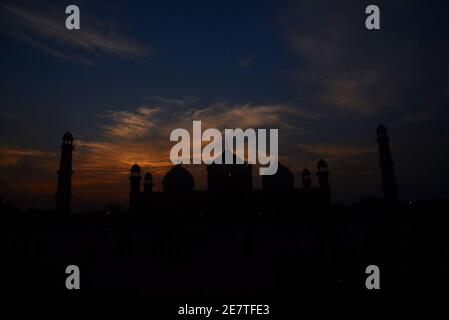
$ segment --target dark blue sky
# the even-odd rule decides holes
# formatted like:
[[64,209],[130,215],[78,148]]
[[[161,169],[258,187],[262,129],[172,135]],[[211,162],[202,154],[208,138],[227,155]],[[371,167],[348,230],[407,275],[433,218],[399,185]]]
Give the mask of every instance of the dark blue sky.
[[[243,7],[236,2],[212,3],[208,1],[193,3],[177,2],[151,3],[143,1],[132,4],[102,3],[80,2],[82,26],[87,28],[98,19],[121,29],[121,33],[149,48],[149,53],[139,61],[134,57],[121,57],[100,53],[98,57],[89,57],[95,66],[85,66],[60,59],[40,48],[36,48],[25,42],[15,41],[9,37],[1,37],[2,69],[9,79],[2,86],[7,94],[3,102],[4,108],[16,109],[20,105],[30,111],[30,101],[39,100],[38,113],[48,109],[54,114],[56,105],[60,107],[53,116],[55,121],[64,116],[78,125],[106,109],[115,108],[133,108],[141,103],[143,98],[149,96],[165,96],[169,97],[198,96],[209,102],[217,100],[248,101],[277,101],[287,99],[289,94],[283,74],[283,69],[289,69],[294,62],[282,39],[282,31],[276,17],[276,8],[269,2],[249,2]],[[63,28],[65,6],[61,3],[50,5],[47,0],[44,5],[25,5],[21,6],[61,22]],[[75,51],[79,48],[64,45],[54,47],[65,52]],[[241,66],[243,59],[249,59],[252,68]],[[92,124],[87,123],[83,130],[90,130]],[[61,130],[68,125],[62,122]],[[101,31],[110,32],[105,26]],[[22,95],[25,86],[27,95]],[[18,19],[13,16],[10,20]]]
[[[169,131],[180,126],[188,126],[192,119],[207,121],[211,126],[280,128],[281,160],[297,174],[304,166],[311,168],[321,156],[328,158],[335,201],[351,202],[366,196],[379,196],[380,189],[374,128],[381,122],[389,126],[402,199],[448,196],[449,158],[447,119],[449,102],[448,57],[449,30],[448,5],[443,1],[377,1],[381,11],[381,31],[367,31],[364,26],[366,1],[319,1],[71,1],[2,1],[0,8],[0,68],[2,75],[0,82],[0,194],[20,204],[45,206],[54,193],[59,139],[62,133],[70,128],[79,142],[74,182],[78,195],[79,208],[107,202],[111,193],[126,201],[128,163],[138,161],[161,177],[168,167]],[[81,31],[69,31],[64,28],[65,6],[76,3],[81,9]],[[198,172],[199,187],[203,179]]]

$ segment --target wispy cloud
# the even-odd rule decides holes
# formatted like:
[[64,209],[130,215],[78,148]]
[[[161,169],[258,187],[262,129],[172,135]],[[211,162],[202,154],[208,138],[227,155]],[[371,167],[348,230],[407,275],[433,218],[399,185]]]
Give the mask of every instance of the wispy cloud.
[[121,57],[141,60],[147,58],[151,52],[150,46],[144,45],[120,32],[117,27],[113,28],[109,27],[105,28],[104,24],[94,20],[84,19],[80,30],[66,30],[65,25],[61,19],[53,16],[51,12],[44,14],[40,11],[39,13],[31,10],[10,5],[1,5],[2,13],[1,31],[5,34],[41,49],[60,58],[86,65],[94,64],[97,59],[106,54]]
[[363,146],[339,145],[322,145],[316,144],[312,145],[306,144],[299,144],[298,146],[301,151],[305,153],[313,155],[317,157],[323,157],[329,160],[337,160],[346,159],[357,156],[364,155],[376,152],[376,146],[371,146],[367,147]]
[[153,117],[160,112],[160,108],[140,107],[134,112],[126,111],[109,111],[104,115],[99,117],[110,121],[110,123],[101,126],[105,135],[114,137],[129,138],[133,138],[140,137],[145,134],[148,130],[154,126],[154,122]]
[[397,121],[392,124],[393,125],[406,124],[416,124],[424,122],[427,120],[431,119],[433,115],[433,110],[425,110],[423,111],[412,112],[407,114],[406,114],[401,118]]
[[12,147],[0,146],[0,166],[15,166],[19,164],[21,160],[33,158],[46,158],[51,157],[56,155],[56,153],[50,152],[46,152],[28,148]]
[[[156,106],[142,106],[133,111],[120,110],[116,111],[108,111],[98,117],[103,121],[101,127],[105,136],[130,139],[149,137],[150,132],[152,138],[163,136],[167,138],[171,130],[178,128],[191,128],[193,120],[201,120],[204,128],[216,128],[221,130],[227,128],[260,128],[269,126],[289,130],[303,130],[292,120],[296,118],[305,119],[319,119],[324,115],[304,111],[288,105],[276,104],[259,105],[255,104],[233,104],[225,102],[215,103],[206,107],[178,109],[181,100],[171,99],[173,103],[164,107]],[[159,99],[166,103],[169,99]]]
[[254,54],[252,53],[245,56],[241,59],[239,63],[241,67],[249,67],[253,64],[254,60]]
[[217,103],[205,108],[192,111],[191,116],[194,119],[200,119],[204,121],[205,126],[221,129],[228,128],[259,128],[270,125],[272,126],[283,127],[287,125],[295,126],[287,119],[292,116],[305,116],[306,114],[297,109],[287,105],[266,105],[244,104],[233,105],[228,103]]
[[[137,161],[144,171],[151,171],[154,178],[155,190],[161,190],[163,176],[172,166],[169,156],[173,143],[169,141],[170,131],[179,127],[191,131],[192,120],[202,120],[203,129],[212,127],[217,129],[234,128],[279,128],[281,132],[293,138],[300,130],[294,118],[320,119],[322,115],[301,111],[300,108],[282,104],[235,104],[228,102],[215,103],[203,107],[197,98],[168,98],[160,97],[152,100],[154,104],[141,106],[131,110],[125,108],[106,111],[98,116],[98,124],[101,134],[95,137],[84,136],[80,138],[79,134],[73,132],[75,137],[73,159],[73,189],[76,196],[74,203],[89,203],[104,204],[112,200],[125,204],[127,200],[128,182],[127,177],[131,165]],[[0,171],[6,183],[19,192],[26,190],[50,199],[55,191],[57,177],[55,171],[58,165],[57,139],[55,141],[55,153],[50,153],[34,149],[12,147],[0,149]],[[203,166],[188,166],[194,176],[198,190],[206,188],[206,172]],[[40,190],[31,190],[27,183],[31,175],[34,181],[33,185]],[[22,165],[21,175],[16,175],[11,168]],[[180,107],[189,104],[188,108]]]
[[[447,57],[448,47],[441,44],[441,38],[431,37],[434,32],[430,26],[423,28],[405,23],[392,26],[391,17],[398,15],[405,20],[412,20],[419,11],[414,5],[407,8],[390,1],[379,1],[378,6],[389,8],[383,23],[389,26],[378,32],[369,32],[364,26],[364,12],[367,5],[359,1],[345,1],[334,6],[326,0],[297,1],[287,5],[279,16],[287,44],[298,59],[299,67],[293,71],[293,78],[300,100],[309,105],[313,105],[332,114],[347,114],[356,116],[388,114],[392,112],[409,113],[409,100],[416,101],[430,92],[440,91],[436,94],[442,95],[445,76],[441,70],[447,69]],[[420,19],[436,19],[430,14],[437,15],[430,9]],[[414,1],[422,6],[427,7],[424,1]]]
[[324,82],[328,88],[327,92],[324,93],[322,99],[325,103],[343,111],[359,114],[372,114],[378,111],[379,107],[373,101],[373,99],[368,99],[369,93],[369,88],[376,85],[378,78],[377,72],[370,70],[360,70],[355,72],[339,74]]
[[75,140],[75,144],[74,163],[76,164],[77,176],[77,185],[81,186],[92,185],[114,185],[118,186],[123,185],[127,174],[131,165],[136,162],[140,164],[143,170],[150,170],[156,175],[165,173],[171,165],[171,163],[165,152],[165,148],[157,144],[152,144],[151,141],[129,143],[128,141]]
[[[85,188],[91,186],[109,186],[116,185],[126,186],[126,176],[131,165],[136,162],[145,170],[150,170],[154,176],[156,189],[160,188],[162,178],[172,165],[169,156],[172,144],[169,140],[170,131],[177,128],[184,128],[191,131],[192,120],[203,120],[203,129],[212,127],[220,129],[229,128],[258,128],[267,126],[280,128],[288,131],[294,129],[287,119],[303,115],[295,108],[285,105],[264,105],[217,103],[201,108],[179,108],[178,99],[159,98],[163,103],[172,102],[171,106],[142,106],[131,111],[127,110],[111,110],[99,116],[102,133],[101,138],[75,140],[74,162],[76,166],[78,186]],[[197,167],[191,169],[197,180],[199,188],[204,187],[204,173]]]
[[198,97],[194,96],[189,96],[181,98],[172,98],[157,96],[152,96],[145,98],[145,99],[163,107],[164,106],[175,106],[182,107],[187,106],[199,101]]
[[15,115],[11,113],[5,111],[1,111],[0,109],[0,118],[7,119],[7,120],[20,121],[20,119]]

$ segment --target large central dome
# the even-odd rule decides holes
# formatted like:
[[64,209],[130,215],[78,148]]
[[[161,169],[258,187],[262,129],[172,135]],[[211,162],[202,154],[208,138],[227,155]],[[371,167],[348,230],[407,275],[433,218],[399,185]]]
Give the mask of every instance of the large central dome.
[[224,193],[247,192],[252,192],[252,165],[248,164],[242,160],[239,160],[244,164],[236,164],[238,158],[235,153],[231,152],[233,159],[233,164],[225,164],[225,154],[226,150],[224,150],[220,156],[222,161],[222,164],[213,163],[207,166],[208,180],[208,192]]
[[294,187],[294,176],[290,170],[286,167],[279,163],[278,164],[278,168],[277,172],[273,175],[267,175],[262,177],[262,183],[264,191],[276,192],[280,192],[293,191]]
[[194,190],[194,179],[190,172],[186,169],[180,164],[178,164],[171,169],[167,172],[163,179],[163,188],[164,192],[189,192]]

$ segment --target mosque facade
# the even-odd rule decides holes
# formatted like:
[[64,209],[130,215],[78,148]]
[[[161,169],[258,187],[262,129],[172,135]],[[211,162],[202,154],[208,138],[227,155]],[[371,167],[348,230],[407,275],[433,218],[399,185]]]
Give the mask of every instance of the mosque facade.
[[[175,165],[164,175],[162,182],[162,192],[153,191],[153,178],[150,172],[142,173],[141,168],[137,163],[131,166],[129,176],[130,185],[129,194],[129,210],[131,214],[155,215],[159,212],[176,212],[186,214],[197,212],[201,214],[208,214],[212,212],[221,211],[226,214],[232,212],[236,204],[241,204],[243,211],[253,213],[276,212],[290,210],[299,204],[304,207],[325,207],[331,205],[331,190],[329,180],[330,173],[325,159],[319,159],[316,166],[316,182],[313,182],[315,175],[306,167],[300,174],[301,187],[295,187],[295,176],[284,164],[278,163],[278,171],[274,175],[262,177],[262,189],[253,189],[253,166],[244,162],[238,165],[236,160],[231,164],[219,164],[213,163],[206,166],[207,176],[207,191],[195,190],[195,177],[181,164]],[[60,164],[58,172],[57,192],[55,197],[57,212],[70,213],[72,165],[73,137],[71,133],[67,131],[62,139]],[[379,151],[379,165],[381,170],[382,188],[385,202],[391,204],[399,203],[398,190],[386,126],[380,125],[377,129],[377,139]]]

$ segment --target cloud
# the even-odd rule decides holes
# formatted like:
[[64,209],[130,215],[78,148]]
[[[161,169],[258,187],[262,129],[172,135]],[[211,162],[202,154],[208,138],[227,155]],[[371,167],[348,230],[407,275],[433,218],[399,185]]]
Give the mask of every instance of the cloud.
[[15,115],[11,113],[5,111],[1,111],[0,109],[0,118],[6,119],[7,120],[20,121],[20,119]]
[[126,173],[129,168],[133,163],[137,162],[143,166],[148,167],[165,167],[170,163],[169,158],[166,154],[161,153],[161,144],[154,144],[150,141],[143,142],[129,143],[129,141],[120,141],[76,140],[75,146],[78,150],[81,167],[87,171],[102,172],[117,172]]
[[198,107],[179,109],[179,99],[158,99],[164,103],[172,101],[172,105],[158,106],[142,106],[133,111],[120,110],[116,111],[112,110],[98,116],[104,123],[100,126],[105,136],[134,140],[143,138],[162,139],[167,139],[172,130],[178,128],[192,128],[192,120],[201,120],[203,128],[216,128],[221,130],[227,128],[261,128],[269,126],[286,130],[304,130],[295,123],[294,118],[307,119],[318,119],[325,116],[321,114],[308,112],[288,105],[277,104],[233,104],[225,102],[214,103],[206,107]]
[[153,117],[159,113],[161,109],[142,106],[138,108],[135,112],[125,111],[109,111],[104,115],[99,117],[112,121],[110,124],[106,124],[101,126],[105,135],[114,137],[131,138],[141,137],[147,133],[149,129],[153,127],[154,125]]
[[192,104],[193,103],[200,101],[197,97],[193,96],[189,96],[181,98],[170,98],[158,96],[152,96],[145,98],[145,99],[155,103],[162,106],[173,106],[184,107]]
[[89,186],[93,188],[99,188],[99,186],[109,185],[113,187],[121,188],[127,186],[126,179],[127,175],[132,164],[139,163],[143,170],[151,170],[154,175],[165,173],[168,169],[172,165],[165,151],[167,147],[157,144],[153,144],[149,141],[131,143],[127,141],[121,141],[75,140],[74,167],[77,173],[77,179],[76,186],[83,187]]
[[[188,108],[180,108],[182,99],[158,97],[160,104],[139,106],[133,110],[122,109],[110,110],[98,115],[100,134],[94,138],[84,135],[81,139],[79,134],[74,131],[73,177],[74,207],[84,203],[87,208],[100,208],[105,204],[112,200],[126,205],[129,185],[128,176],[131,165],[138,162],[143,172],[150,171],[154,179],[155,190],[161,191],[163,176],[172,166],[169,156],[170,150],[174,143],[169,141],[170,132],[177,128],[184,128],[190,131],[192,127],[192,120],[202,120],[203,129],[214,127],[222,130],[226,128],[279,128],[283,146],[296,146],[298,134],[302,133],[302,129],[298,124],[298,119],[320,120],[326,115],[307,112],[291,105],[283,104],[255,104],[251,103],[235,104],[228,102],[213,103],[207,106],[201,106],[201,102],[195,100]],[[17,148],[2,148],[0,160],[0,168],[5,181],[12,188],[2,193],[7,196],[14,191],[16,196],[24,191],[37,194],[46,199],[52,199],[56,186],[57,177],[55,172],[59,163],[59,151],[49,153],[35,149]],[[187,166],[188,170],[194,175],[196,188],[200,190],[207,187],[205,166]],[[299,169],[298,158],[289,158],[290,154],[283,152],[281,156],[283,163],[295,170]],[[342,154],[333,149],[315,149],[302,145],[303,151],[336,155]],[[15,174],[10,168],[23,163],[19,175]],[[27,184],[30,178],[34,181],[32,186]],[[258,179],[257,174],[254,178],[256,186]],[[318,157],[313,153],[313,162]]]
[[249,67],[253,64],[254,60],[254,54],[251,53],[251,54],[245,56],[241,59],[239,64],[240,64],[241,67]]
[[433,114],[433,110],[426,110],[422,111],[413,112],[406,114],[401,118],[397,121],[392,124],[393,125],[408,124],[416,124],[424,122],[432,118]]
[[305,116],[306,114],[297,109],[287,105],[262,105],[246,104],[232,105],[228,103],[216,103],[206,108],[198,110],[193,110],[190,116],[193,119],[201,119],[204,123],[206,127],[211,127],[220,129],[231,128],[259,128],[267,126],[276,126],[280,127],[288,124],[289,126],[294,127],[293,124],[289,122],[288,117],[295,116]]
[[378,73],[372,70],[360,70],[356,72],[335,75],[334,77],[326,82],[328,89],[328,91],[324,93],[322,99],[325,103],[343,111],[360,114],[372,114],[376,112],[378,106],[372,103],[373,99],[368,99],[369,93],[367,89],[375,86],[378,79]]
[[0,24],[1,30],[4,34],[32,45],[60,58],[86,65],[93,65],[97,59],[106,54],[124,58],[130,58],[140,60],[147,58],[151,52],[149,46],[141,44],[119,31],[117,26],[109,25],[105,29],[105,24],[93,19],[84,18],[82,25],[80,30],[67,30],[63,22],[58,15],[56,18],[51,12],[44,14],[15,6],[9,5],[3,5],[1,8],[3,12],[1,16],[2,20]]
[[225,102],[214,103],[207,107],[201,108],[194,108],[177,115],[190,120],[202,120],[205,127],[222,129],[229,128],[261,128],[269,126],[287,129],[298,129],[294,120],[295,118],[306,119],[318,119],[324,117],[324,114],[306,111],[294,106],[283,104],[254,104],[250,103],[242,104],[234,104]]
[[434,9],[423,12],[422,7],[430,7],[423,1],[414,1],[412,5],[406,6],[388,1],[379,1],[378,5],[382,8],[382,29],[378,31],[367,31],[364,25],[366,3],[358,1],[347,1],[336,4],[325,0],[295,2],[280,10],[279,20],[282,26],[287,45],[297,57],[298,66],[294,72],[293,80],[302,103],[313,106],[332,114],[344,113],[359,116],[388,114],[392,112],[409,113],[409,100],[416,101],[432,92],[441,95],[444,89],[445,77],[442,72],[449,65],[446,58],[449,47],[442,45],[441,38],[434,37],[434,27],[423,22],[421,27],[407,22],[416,20],[418,13],[420,21],[435,21],[441,14]]
[[[357,27],[350,22],[358,19],[349,19],[348,15],[355,14],[352,10],[346,10],[347,5],[343,3],[342,8],[332,8],[332,10],[319,10],[328,5],[325,1],[318,1],[311,3],[299,3],[291,11],[281,16],[281,20],[288,44],[296,55],[301,64],[301,68],[297,72],[295,80],[303,99],[310,104],[317,105],[333,113],[341,111],[358,114],[369,114],[374,112],[379,105],[375,105],[373,99],[368,99],[369,95],[382,79],[376,71],[377,65],[372,69],[370,63],[363,65],[360,61],[369,61],[370,53],[366,54],[363,48],[358,45],[360,38]],[[319,24],[316,23],[318,14],[320,14]]]
[[46,158],[54,156],[57,153],[50,152],[46,152],[33,149],[16,147],[12,147],[0,146],[0,166],[14,166],[18,165],[21,161],[32,158]]
[[[173,103],[164,107],[156,106],[141,106],[132,111],[124,110],[111,110],[99,116],[102,135],[96,139],[75,139],[74,168],[76,175],[73,185],[77,188],[105,188],[109,191],[114,185],[122,190],[122,197],[127,194],[127,174],[131,165],[137,163],[141,166],[143,171],[151,171],[155,181],[155,190],[161,190],[163,176],[172,166],[169,156],[171,147],[174,143],[169,141],[170,132],[177,128],[184,128],[190,131],[192,127],[192,120],[202,120],[203,129],[212,127],[220,129],[231,128],[258,128],[266,126],[281,128],[285,130],[293,130],[292,124],[289,123],[288,118],[303,115],[298,109],[284,105],[266,105],[215,103],[206,107],[186,108],[179,109],[178,99],[159,99],[166,103],[171,100]],[[195,176],[197,188],[205,188],[205,174],[202,166],[189,168]],[[105,198],[111,195],[105,194]],[[88,198],[89,194],[84,195]]]
[[317,157],[322,157],[332,161],[350,158],[378,152],[375,146],[364,147],[364,146],[333,145],[322,145],[316,144],[312,145],[306,144],[299,144],[298,146],[301,151],[307,154],[313,155]]

